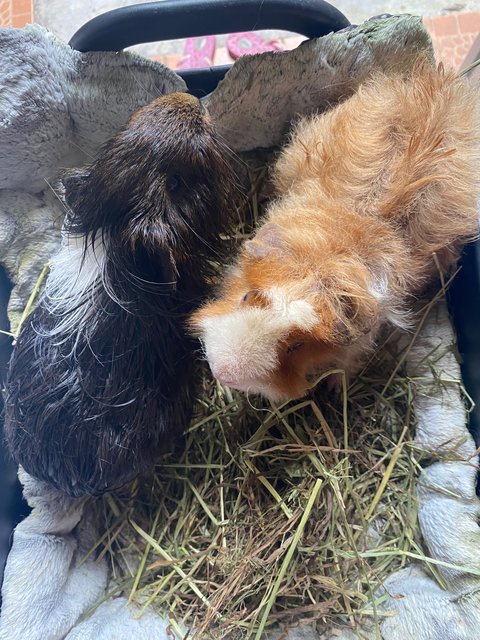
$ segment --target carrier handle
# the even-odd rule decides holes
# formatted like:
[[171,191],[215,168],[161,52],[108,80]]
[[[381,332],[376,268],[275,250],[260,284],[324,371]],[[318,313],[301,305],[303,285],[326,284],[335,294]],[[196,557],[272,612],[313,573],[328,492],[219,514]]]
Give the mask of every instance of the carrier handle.
[[[165,0],[161,2],[150,2],[118,8],[95,17],[84,25],[74,34],[69,43],[71,47],[82,52],[93,51],[118,51],[136,44],[198,36],[267,29],[281,29],[295,32],[310,38],[322,36],[349,26],[349,22],[343,14],[330,4],[321,0]],[[203,69],[192,69],[179,72],[192,93],[199,95],[212,91],[228,70],[231,64]]]
[[118,51],[130,46],[142,43],[206,35],[267,29],[282,29],[295,32],[310,38],[319,36],[347,27],[350,23],[340,11],[324,0],[202,0],[165,0],[161,2],[151,2],[128,6],[109,11],[90,20],[75,33],[69,43],[71,47],[82,52],[91,51]]

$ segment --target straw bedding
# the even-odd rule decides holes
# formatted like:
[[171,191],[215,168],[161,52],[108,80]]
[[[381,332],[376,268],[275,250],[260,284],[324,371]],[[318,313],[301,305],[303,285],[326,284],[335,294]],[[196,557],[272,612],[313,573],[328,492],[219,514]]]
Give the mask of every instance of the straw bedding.
[[[109,557],[114,585],[106,597],[122,592],[145,609],[149,604],[172,620],[172,631],[183,637],[257,639],[272,625],[314,624],[319,631],[347,623],[352,629],[368,620],[375,626],[385,612],[377,610],[385,596],[377,592],[385,578],[413,557],[422,561],[424,550],[417,524],[415,481],[422,464],[422,453],[413,445],[415,381],[406,376],[403,365],[416,335],[400,336],[398,331],[386,336],[360,376],[335,396],[321,382],[305,399],[279,406],[229,390],[213,379],[205,362],[199,366],[194,416],[181,442],[158,463],[154,477],[139,479],[121,492],[105,496],[95,504],[95,515],[101,534],[89,553]],[[268,192],[267,171],[259,166],[250,171],[251,186],[236,240],[244,238],[257,221]],[[428,304],[422,312],[424,319],[432,304]],[[428,569],[441,581],[431,563]]]

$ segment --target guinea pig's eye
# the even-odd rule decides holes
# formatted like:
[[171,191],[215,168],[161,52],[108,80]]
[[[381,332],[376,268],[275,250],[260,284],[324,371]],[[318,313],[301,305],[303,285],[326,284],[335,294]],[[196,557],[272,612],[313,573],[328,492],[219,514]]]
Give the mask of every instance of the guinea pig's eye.
[[249,293],[246,293],[242,298],[241,300],[242,302],[246,302],[247,301],[249,297]]
[[291,345],[287,348],[287,353],[291,353],[300,349],[304,346],[304,342],[300,342],[297,342]]
[[167,191],[172,194],[176,192],[180,189],[181,184],[181,180],[180,176],[174,174],[167,177],[165,184]]

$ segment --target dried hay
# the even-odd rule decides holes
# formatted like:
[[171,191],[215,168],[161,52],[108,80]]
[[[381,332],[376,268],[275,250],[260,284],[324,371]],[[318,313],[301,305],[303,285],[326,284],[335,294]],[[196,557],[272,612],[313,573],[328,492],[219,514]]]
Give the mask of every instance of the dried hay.
[[[385,578],[413,558],[425,562],[438,581],[442,582],[433,562],[427,561],[418,528],[415,483],[422,455],[413,442],[415,419],[413,408],[415,383],[404,374],[403,363],[417,334],[400,346],[398,332],[388,335],[361,375],[336,398],[320,384],[307,399],[278,406],[228,390],[213,379],[205,362],[198,372],[198,392],[192,421],[182,442],[159,462],[154,477],[135,481],[129,489],[96,501],[97,520],[102,534],[90,552],[109,557],[115,586],[106,597],[122,592],[143,608],[149,606],[169,617],[179,637],[250,639],[260,640],[264,630],[272,625],[314,623],[319,630],[369,621],[375,626],[388,611],[377,609],[388,596],[377,593]],[[254,171],[250,195],[250,222],[239,229],[239,238],[245,237],[260,215],[258,202],[266,172],[262,169]],[[179,629],[189,629],[185,636]]]

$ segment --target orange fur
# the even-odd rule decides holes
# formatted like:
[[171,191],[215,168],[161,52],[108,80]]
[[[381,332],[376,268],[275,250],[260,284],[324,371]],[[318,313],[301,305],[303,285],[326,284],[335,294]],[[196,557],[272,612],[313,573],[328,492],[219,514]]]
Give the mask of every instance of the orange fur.
[[[464,243],[473,239],[479,230],[476,203],[479,191],[478,168],[479,153],[477,96],[466,80],[457,77],[454,71],[433,68],[423,59],[408,76],[377,74],[361,86],[355,95],[327,113],[299,121],[273,172],[278,197],[269,207],[264,225],[243,248],[233,271],[226,277],[219,299],[207,304],[193,316],[191,325],[204,342],[212,368],[222,369],[231,385],[258,390],[273,398],[302,396],[307,387],[307,376],[315,369],[339,366],[351,371],[374,344],[379,327],[388,322],[401,326],[408,325],[411,303],[438,274],[438,265],[445,274],[455,265]],[[214,323],[231,313],[240,323],[250,321],[245,308],[258,307],[273,327],[262,339],[275,346],[275,359],[262,367],[262,345],[254,344],[257,361],[250,362],[253,373],[249,376],[249,358],[240,343],[230,346],[220,330],[218,339],[226,343],[216,344]],[[280,317],[291,301],[304,301],[315,313],[314,325],[297,326],[293,313],[285,324],[274,325],[272,313]],[[262,326],[258,313],[252,327]],[[222,359],[222,368],[215,360]]]

